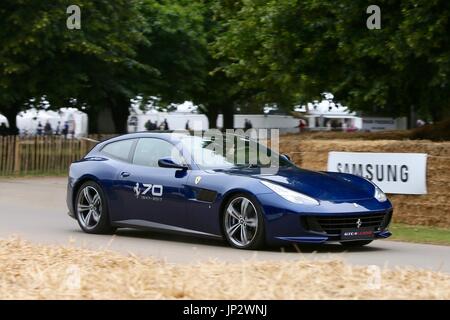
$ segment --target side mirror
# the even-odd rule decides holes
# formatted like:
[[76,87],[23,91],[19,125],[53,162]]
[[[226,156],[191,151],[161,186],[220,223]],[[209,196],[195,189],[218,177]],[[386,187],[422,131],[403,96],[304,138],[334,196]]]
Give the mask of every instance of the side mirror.
[[289,155],[285,154],[281,155],[289,161],[291,161],[291,159]]
[[176,169],[187,170],[188,168],[188,166],[186,165],[178,164],[174,162],[172,158],[162,158],[158,160],[158,163],[159,167],[166,168],[171,168]]

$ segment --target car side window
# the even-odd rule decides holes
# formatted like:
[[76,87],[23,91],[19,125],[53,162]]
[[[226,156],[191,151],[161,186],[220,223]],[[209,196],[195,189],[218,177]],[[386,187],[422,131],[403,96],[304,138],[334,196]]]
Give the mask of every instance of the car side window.
[[135,139],[130,139],[128,140],[124,140],[110,143],[105,146],[102,150],[102,152],[112,157],[125,161],[129,161],[129,158],[130,154],[133,144],[135,141]]
[[185,162],[183,158],[177,148],[171,143],[161,139],[153,138],[141,138],[138,142],[135,151],[133,159],[133,164],[141,165],[151,167],[159,167],[158,160],[162,158],[169,157],[173,159],[176,163],[180,164],[184,164]]

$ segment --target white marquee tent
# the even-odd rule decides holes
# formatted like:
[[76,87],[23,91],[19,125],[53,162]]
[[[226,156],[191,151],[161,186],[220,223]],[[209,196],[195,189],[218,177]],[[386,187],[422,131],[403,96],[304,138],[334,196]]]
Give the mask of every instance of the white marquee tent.
[[[132,105],[131,114],[128,119],[128,132],[132,132],[145,131],[145,125],[149,120],[155,122],[159,125],[166,119],[170,130],[176,130],[185,129],[188,120],[190,130],[206,130],[210,128],[208,118],[203,114],[199,113],[199,107],[189,101],[179,104],[171,104],[170,107],[175,110],[167,113],[167,108],[156,108],[157,100],[156,98],[146,105],[146,110],[140,110],[138,101]],[[244,128],[244,123],[246,119],[251,121],[253,128],[265,128],[263,129],[277,128],[284,132],[297,132],[298,128],[299,120],[291,116],[285,115],[236,114],[234,117],[234,123],[236,128]],[[223,123],[223,115],[218,115],[216,127],[222,127]]]
[[0,125],[3,123],[7,125],[5,126],[9,126],[9,124],[7,118],[1,114],[0,115]]
[[21,134],[29,134],[31,135],[36,134],[39,123],[40,123],[43,129],[47,122],[51,125],[53,132],[57,131],[61,132],[66,122],[67,122],[69,134],[75,137],[79,137],[87,135],[88,131],[88,118],[86,113],[82,112],[75,108],[62,108],[57,111],[47,110],[38,110],[34,108],[30,109],[19,113],[16,118],[18,128]]
[[74,136],[77,137],[86,136],[88,133],[88,115],[85,113],[75,108],[60,108],[59,111],[63,124],[66,120],[69,124],[69,128],[71,124],[73,126]]
[[330,120],[339,122],[342,125],[348,128],[353,128],[360,129],[361,125],[361,118],[357,116],[355,112],[351,112],[348,108],[338,103],[336,104],[329,100],[325,99],[323,100],[296,107],[295,111],[303,114],[308,120],[308,125],[310,129],[323,129],[331,124]]

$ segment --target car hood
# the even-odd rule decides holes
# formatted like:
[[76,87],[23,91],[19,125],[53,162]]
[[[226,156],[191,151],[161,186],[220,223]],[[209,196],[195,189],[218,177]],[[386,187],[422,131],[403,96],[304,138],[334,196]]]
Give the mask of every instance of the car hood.
[[374,194],[374,186],[370,183],[361,178],[343,174],[311,171],[302,169],[295,167],[281,167],[276,174],[271,175],[263,174],[255,174],[255,170],[237,170],[229,171],[228,174],[250,175],[251,177],[276,183],[290,189],[320,200],[335,201],[342,201],[359,200],[373,198]]

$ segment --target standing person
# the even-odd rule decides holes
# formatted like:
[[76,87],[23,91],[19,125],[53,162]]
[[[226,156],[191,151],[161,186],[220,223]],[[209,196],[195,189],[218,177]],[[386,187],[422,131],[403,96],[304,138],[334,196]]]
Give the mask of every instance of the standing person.
[[75,132],[76,124],[74,120],[73,119],[73,118],[68,121],[68,134],[72,137],[70,138],[74,138],[75,136]]
[[64,135],[64,138],[67,138],[68,130],[69,130],[69,126],[67,121],[65,121],[64,124],[64,126],[62,130],[62,134]]
[[189,121],[188,119],[185,125],[185,130],[190,131],[190,128]]
[[7,133],[8,130],[5,123],[2,122],[0,125],[0,136],[4,136],[8,134]]
[[53,131],[50,123],[48,122],[50,121],[47,121],[44,127],[44,134],[50,136],[48,135],[52,135]]
[[253,128],[251,121],[247,119],[245,119],[244,125],[244,129],[245,131],[249,130]]
[[169,126],[167,120],[168,119],[164,119],[163,126],[163,130],[168,131],[169,130]]
[[244,124],[244,131],[247,131],[249,128],[249,123],[248,119],[245,119]]
[[41,136],[43,132],[43,127],[40,121],[39,121],[37,126],[36,133],[38,136]]
[[300,119],[299,122],[299,132],[301,133],[303,132],[306,125],[305,121],[302,119]]
[[60,135],[61,127],[61,123],[62,122],[58,121],[57,126],[55,131],[55,135]]
[[150,120],[149,120],[145,123],[145,127],[147,131],[152,131],[153,129],[153,122]]

